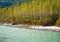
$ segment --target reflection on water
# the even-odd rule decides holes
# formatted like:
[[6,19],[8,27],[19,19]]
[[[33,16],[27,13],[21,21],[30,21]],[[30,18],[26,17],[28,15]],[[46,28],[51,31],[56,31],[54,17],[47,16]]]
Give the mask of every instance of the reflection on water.
[[5,42],[5,39],[0,39],[0,42]]
[[4,37],[0,38],[0,42],[4,42],[8,39],[6,38],[2,38]]
[[12,39],[5,37],[0,37],[0,42],[6,42]]
[[6,39],[2,38],[0,38],[0,42],[5,42]]

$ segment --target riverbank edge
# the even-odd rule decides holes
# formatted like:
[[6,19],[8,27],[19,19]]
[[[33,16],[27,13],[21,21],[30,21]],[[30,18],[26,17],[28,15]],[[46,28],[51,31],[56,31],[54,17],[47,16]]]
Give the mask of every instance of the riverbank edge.
[[38,30],[49,31],[55,31],[53,32],[57,31],[60,32],[60,27],[52,26],[32,26],[20,24],[21,25],[15,25],[9,24],[3,23],[5,24],[0,24],[0,25],[13,27],[22,28],[31,29]]

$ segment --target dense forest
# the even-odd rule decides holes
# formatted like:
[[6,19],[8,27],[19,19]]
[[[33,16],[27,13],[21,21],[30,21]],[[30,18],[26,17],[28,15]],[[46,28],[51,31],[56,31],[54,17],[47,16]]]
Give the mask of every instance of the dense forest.
[[15,3],[12,5],[11,6],[2,8],[0,6],[0,23],[12,23],[12,25],[21,24],[35,25],[49,26],[60,26],[60,0],[34,0],[30,1],[25,1],[17,3]]

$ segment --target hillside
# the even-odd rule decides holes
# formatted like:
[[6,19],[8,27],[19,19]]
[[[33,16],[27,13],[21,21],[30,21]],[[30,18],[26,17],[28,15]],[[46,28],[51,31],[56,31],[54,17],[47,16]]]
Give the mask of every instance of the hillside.
[[27,2],[29,1],[25,1],[21,3],[16,3],[8,7],[2,8],[0,8],[0,22],[3,23],[12,23],[13,25],[18,24],[22,24],[35,25],[40,25],[47,26],[51,26],[55,25],[56,26],[60,26],[60,7],[59,3],[60,5],[60,0],[52,0],[54,1],[50,0],[33,0],[31,1]]

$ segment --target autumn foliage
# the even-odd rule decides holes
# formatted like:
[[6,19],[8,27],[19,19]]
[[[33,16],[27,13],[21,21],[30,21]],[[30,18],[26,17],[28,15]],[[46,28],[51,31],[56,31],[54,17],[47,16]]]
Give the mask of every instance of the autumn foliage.
[[52,0],[54,1],[50,0],[33,0],[29,2],[23,2],[19,4],[20,3],[17,3],[13,5],[9,6],[11,7],[0,8],[0,23],[12,23],[13,25],[18,24],[23,24],[36,25],[49,26],[54,26],[52,25],[60,26],[59,22],[60,24],[60,16],[59,18],[60,12],[60,0]]

